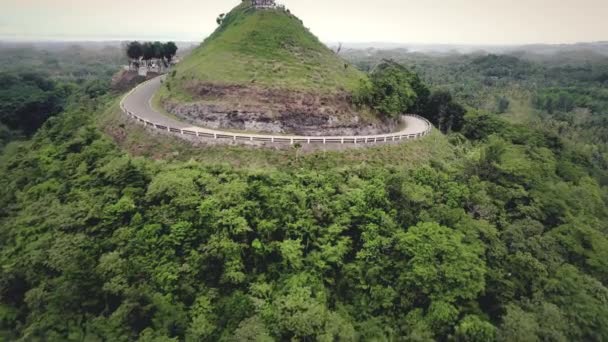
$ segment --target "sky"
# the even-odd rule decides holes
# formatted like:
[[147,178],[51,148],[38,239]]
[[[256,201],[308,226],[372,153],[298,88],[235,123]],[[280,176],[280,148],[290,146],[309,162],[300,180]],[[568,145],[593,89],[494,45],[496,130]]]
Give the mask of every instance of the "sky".
[[[367,0],[284,0],[276,2],[283,4],[304,21],[305,25],[323,41],[352,43],[379,42],[427,44],[510,45],[544,43],[554,44],[599,41],[608,41],[608,0]],[[6,0],[0,0],[0,39],[21,40],[128,40],[132,39],[157,40],[201,41],[216,28],[215,17],[239,4],[240,0]]]

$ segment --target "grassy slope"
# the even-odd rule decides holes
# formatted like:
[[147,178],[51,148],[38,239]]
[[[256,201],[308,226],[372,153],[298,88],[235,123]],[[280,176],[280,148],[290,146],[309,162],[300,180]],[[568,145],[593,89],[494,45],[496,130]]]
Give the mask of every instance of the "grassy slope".
[[138,156],[167,161],[194,161],[209,165],[228,165],[239,168],[250,169],[273,169],[277,170],[298,168],[320,170],[341,170],[370,165],[402,169],[408,169],[427,164],[432,160],[453,160],[458,155],[445,136],[435,130],[429,137],[414,141],[396,145],[382,145],[375,147],[352,149],[341,151],[328,151],[304,152],[290,148],[286,150],[274,150],[267,148],[256,148],[240,146],[232,146],[194,145],[177,137],[161,134],[153,134],[121,113],[117,102],[98,117],[98,124],[119,146],[133,156]]
[[222,25],[176,68],[176,76],[171,82],[171,97],[188,99],[184,86],[190,82],[210,82],[224,84],[254,84],[269,87],[294,90],[334,92],[341,90],[352,91],[358,86],[359,80],[367,76],[350,65],[345,68],[346,62],[337,56],[306,29],[298,18],[281,10],[256,10],[249,7],[250,1],[244,1],[227,15]]

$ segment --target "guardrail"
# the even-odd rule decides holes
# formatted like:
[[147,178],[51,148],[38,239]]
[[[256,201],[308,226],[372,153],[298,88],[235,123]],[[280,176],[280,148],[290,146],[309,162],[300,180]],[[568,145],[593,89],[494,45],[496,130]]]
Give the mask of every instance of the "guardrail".
[[149,81],[147,81],[134,88],[124,96],[120,103],[121,110],[129,117],[144,125],[158,130],[185,136],[193,136],[205,139],[224,140],[228,140],[244,142],[260,142],[290,144],[375,144],[417,139],[426,136],[432,131],[433,127],[431,123],[426,119],[418,115],[412,114],[403,115],[417,118],[424,121],[426,125],[426,130],[416,133],[406,133],[398,132],[386,134],[363,136],[346,136],[342,137],[338,136],[325,137],[311,136],[276,136],[256,134],[238,133],[206,129],[201,128],[200,130],[194,128],[191,130],[176,128],[152,122],[140,117],[127,109],[124,104],[125,99],[135,91],[135,90]]

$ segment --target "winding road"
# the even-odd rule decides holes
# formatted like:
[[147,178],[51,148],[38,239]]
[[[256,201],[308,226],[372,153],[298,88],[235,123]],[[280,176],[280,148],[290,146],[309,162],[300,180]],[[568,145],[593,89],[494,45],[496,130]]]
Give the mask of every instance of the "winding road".
[[226,141],[257,142],[284,144],[373,144],[395,142],[420,138],[430,133],[433,126],[425,119],[416,115],[402,115],[405,128],[398,132],[377,135],[361,136],[311,136],[277,135],[238,133],[209,129],[192,125],[167,116],[154,109],[151,103],[154,95],[160,87],[163,76],[159,76],[141,84],[126,94],[120,103],[120,107],[125,114],[147,126],[155,129],[181,135]]

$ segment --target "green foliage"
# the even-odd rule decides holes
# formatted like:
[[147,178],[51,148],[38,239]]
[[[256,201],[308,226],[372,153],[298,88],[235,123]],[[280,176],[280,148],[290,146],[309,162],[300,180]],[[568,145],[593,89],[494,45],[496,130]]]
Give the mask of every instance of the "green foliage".
[[529,133],[501,121],[500,128],[465,149],[457,160],[440,160],[408,170],[373,165],[354,168],[252,170],[190,162],[165,163],[127,157],[90,125],[90,114],[104,97],[84,100],[46,125],[29,144],[8,150],[2,159],[0,183],[7,191],[0,198],[1,284],[0,330],[6,335],[24,339],[199,340],[389,340],[400,336],[413,340],[454,339],[463,340],[511,340],[528,336],[544,339],[599,339],[608,333],[596,327],[606,326],[604,233],[599,223],[607,219],[605,191],[589,176],[567,184],[557,174],[557,161],[566,157],[546,147],[545,139],[521,139],[520,135]]
[[166,67],[170,63],[175,56],[178,50],[177,45],[173,42],[163,43],[159,41],[142,43],[137,41],[127,43],[125,50],[126,54],[129,59],[131,64],[134,64],[137,69],[140,65],[140,61],[142,60],[149,64],[152,59],[162,62]]
[[164,44],[163,45],[162,50],[162,54],[165,59],[169,62],[171,62],[177,53],[178,49],[177,45],[174,42],[170,41]]
[[506,113],[510,106],[510,102],[509,99],[503,96],[501,96],[496,99],[497,104],[496,105],[496,111],[498,114],[502,114]]
[[0,73],[0,83],[4,85],[0,91],[0,123],[14,130],[22,131],[26,134],[31,134],[37,130],[50,116],[54,115],[63,110],[66,99],[70,92],[70,90],[67,86],[59,84],[45,77],[31,73],[22,73],[18,74]]
[[544,94],[540,94],[535,97],[533,101],[535,107],[538,109],[544,110],[551,114],[558,112],[568,112],[572,111],[575,107],[575,100],[572,96],[567,93],[562,91],[558,92],[552,91]]
[[354,95],[353,99],[354,103],[360,106],[366,106],[390,118],[398,118],[401,114],[413,113],[425,116],[429,121],[443,132],[460,131],[463,125],[465,109],[453,100],[451,93],[444,91],[437,91],[432,94],[416,73],[391,60],[383,60],[372,72],[369,80],[362,81],[358,91]]
[[469,139],[478,140],[485,139],[491,135],[503,132],[506,124],[497,117],[487,113],[476,111],[470,111],[465,114],[464,121],[465,121],[462,133]]
[[365,79],[365,75],[354,68],[344,68],[345,62],[331,50],[320,42],[302,23],[299,19],[286,10],[272,9],[257,10],[251,7],[251,2],[246,0],[225,15],[218,18],[219,27],[189,56],[176,66],[179,76],[171,79],[172,88],[169,95],[178,98],[187,98],[188,88],[193,82],[247,85],[256,85],[273,88],[314,92],[332,93],[351,92],[356,89],[361,79]]
[[521,78],[526,77],[529,73],[533,71],[531,64],[514,56],[490,54],[486,56],[481,56],[474,59],[471,64],[475,68],[486,77],[490,77],[503,78],[507,77],[514,78]]
[[433,93],[424,105],[422,114],[439,129],[443,132],[458,132],[463,129],[465,109],[460,105],[454,101],[451,94],[445,91],[438,91]]
[[496,328],[489,322],[483,320],[479,317],[475,315],[468,315],[459,324],[456,329],[456,338],[458,341],[475,342],[494,341],[496,337]]
[[407,294],[418,293],[434,301],[439,300],[449,302],[453,302],[458,300],[475,298],[484,287],[484,280],[485,268],[483,263],[479,258],[480,251],[474,246],[467,246],[462,243],[463,235],[434,223],[423,223],[409,229],[406,233],[398,237],[399,245],[398,249],[403,252],[407,263],[400,278],[404,283]]
[[26,73],[41,75],[58,82],[67,82],[81,84],[86,81],[97,80],[109,81],[110,79],[122,65],[128,63],[123,49],[119,44],[97,43],[46,42],[44,43],[8,43],[0,44],[0,73],[6,72],[15,74]]
[[[113,106],[116,99],[103,95],[103,83],[79,87],[62,113],[52,118],[28,141],[10,144],[0,155],[0,338],[5,340],[216,341],[334,340],[501,341],[598,341],[608,339],[607,239],[608,201],[605,150],[591,139],[574,140],[557,134],[553,127],[517,124],[477,107],[464,116],[462,134],[436,135],[410,145],[348,152],[313,154],[280,161],[281,153],[223,148],[217,162],[173,159],[169,161],[129,156],[99,131],[95,116]],[[260,168],[225,164],[226,155],[240,154],[243,165],[268,157],[273,167]],[[404,162],[412,152],[426,154],[415,163]],[[481,60],[479,70],[491,69]],[[520,65],[508,59],[499,64]],[[225,18],[224,26],[239,18]],[[198,153],[213,154],[211,147]],[[512,75],[498,70],[491,74]]]
[[143,47],[141,43],[137,41],[133,41],[128,43],[126,49],[126,53],[129,58],[133,60],[139,60],[143,55]]
[[0,123],[0,150],[8,143],[13,140],[15,140],[21,137],[21,136],[20,132],[15,131],[10,129],[10,128],[5,125]]
[[420,81],[416,75],[400,65],[391,61],[385,61],[378,66],[370,76],[370,81],[363,81],[359,90],[355,95],[355,103],[368,106],[380,113],[388,117],[397,118],[401,115],[409,112],[417,102],[418,98],[417,88],[421,88],[422,86]]

